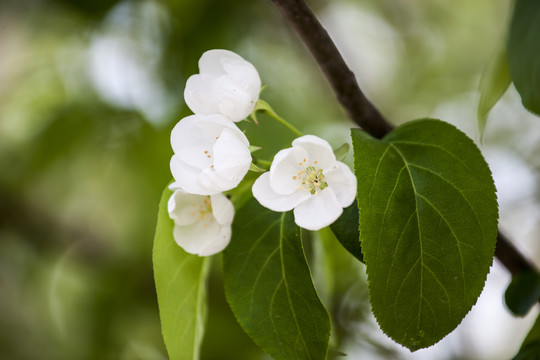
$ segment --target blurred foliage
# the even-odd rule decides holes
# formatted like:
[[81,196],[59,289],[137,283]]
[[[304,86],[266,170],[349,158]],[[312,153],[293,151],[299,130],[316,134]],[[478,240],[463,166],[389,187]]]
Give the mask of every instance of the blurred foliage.
[[[151,248],[161,190],[169,182],[170,130],[189,111],[183,104],[184,79],[197,71],[197,60],[204,50],[227,47],[255,64],[268,88],[261,95],[277,112],[303,131],[323,136],[336,148],[348,139],[350,125],[313,60],[268,0],[142,0],[138,1],[48,0],[0,1],[0,359],[46,359],[165,359],[152,273]],[[442,101],[476,90],[479,74],[501,36],[508,14],[508,2],[420,0],[409,1],[319,0],[310,2],[340,46],[370,98],[394,124],[430,115]],[[340,350],[356,343],[385,359],[399,357],[372,335],[363,268],[327,233],[323,238],[326,267],[332,270],[317,281],[318,287],[331,286],[326,304],[333,314],[334,348]],[[215,260],[209,285],[209,321],[202,351],[202,359],[266,359],[239,327],[225,302],[219,262]],[[252,144],[263,147],[255,155],[268,160],[281,148],[289,145],[293,137],[264,115],[259,118],[260,125],[243,123]],[[310,264],[320,259],[320,250],[313,249]],[[508,133],[489,135],[486,141]]]

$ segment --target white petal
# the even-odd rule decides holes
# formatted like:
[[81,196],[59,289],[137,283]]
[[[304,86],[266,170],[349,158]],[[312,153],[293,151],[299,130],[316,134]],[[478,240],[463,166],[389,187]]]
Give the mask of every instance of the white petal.
[[213,215],[218,223],[218,224],[223,225],[231,225],[234,217],[234,208],[232,203],[227,197],[222,194],[218,194],[210,196]]
[[248,93],[228,75],[224,75],[215,79],[212,84],[212,90],[218,100],[219,113],[236,122],[243,120],[251,113],[255,105],[256,100],[251,99]]
[[207,75],[202,75],[197,74],[190,76],[186,82],[184,93],[184,98],[187,105],[195,114],[209,115],[219,113],[218,100],[212,89],[212,83],[215,77],[210,77]]
[[189,165],[179,159],[174,155],[171,158],[170,166],[171,172],[175,180],[177,185],[181,187],[185,192],[193,194],[208,195],[207,190],[200,186],[198,183],[199,175],[200,177],[202,171]]
[[299,147],[294,148],[289,148],[281,150],[275,155],[269,172],[270,180],[270,186],[275,193],[286,195],[296,192],[300,187],[299,172],[305,169],[304,163],[304,159],[307,159],[308,155],[304,149]]
[[218,49],[215,49],[204,52],[198,62],[199,69],[201,74],[208,74],[218,76],[225,73],[222,63],[223,59],[232,59],[245,61],[241,56],[233,52],[228,50]]
[[240,130],[229,120],[220,114],[213,114],[211,115],[194,115],[188,116],[182,119],[176,124],[171,133],[171,143],[173,150],[175,153],[182,149],[191,148],[195,146],[204,147],[210,147],[214,143],[225,127]]
[[253,195],[259,202],[263,206],[273,211],[283,212],[284,211],[288,211],[292,209],[300,203],[310,197],[310,193],[305,190],[298,190],[288,195],[278,194],[273,191],[270,185],[270,175],[267,171],[257,179],[253,185],[252,190]]
[[214,221],[208,221],[206,222],[198,221],[191,225],[183,226],[175,225],[173,232],[174,238],[178,245],[182,247],[187,252],[193,254],[199,254],[206,248],[215,242],[219,242],[221,240],[219,236],[222,227]]
[[173,129],[171,133],[171,144],[176,156],[184,162],[198,169],[210,168],[213,163],[212,153],[214,144],[221,135],[224,129],[230,129],[237,134],[238,138],[249,147],[249,142],[243,133],[229,120],[222,115],[215,114],[211,115],[195,115],[189,116],[181,120]]
[[181,189],[180,185],[175,181],[171,183],[168,187],[168,188],[174,192],[175,190],[180,189]]
[[294,213],[295,223],[304,229],[316,231],[333,223],[342,214],[343,210],[331,188],[327,187],[316,195],[314,195],[294,208]]
[[218,174],[212,169],[204,169],[197,180],[197,184],[205,190],[208,195],[214,195],[226,191],[230,190],[236,187],[240,181],[234,182],[227,178],[223,177]]
[[343,208],[347,207],[352,204],[356,197],[357,184],[357,180],[354,174],[348,166],[341,162],[337,161],[335,169],[330,170],[326,173],[325,180],[329,186],[334,192],[338,201]]
[[[334,167],[336,162],[335,156],[331,147],[327,141],[313,135],[306,135],[296,139],[292,143],[293,147],[299,146],[305,149],[309,156],[308,162],[315,165],[317,167],[323,169],[330,169]],[[314,164],[316,160],[318,164]]]
[[217,174],[237,184],[242,180],[249,169],[252,159],[251,154],[248,147],[240,136],[244,137],[246,136],[239,131],[235,132],[229,128],[224,129],[219,138],[215,143],[213,147],[214,165],[214,169]]
[[[175,126],[171,132],[171,145],[175,153],[179,152],[185,149],[196,147],[202,148],[211,146],[223,128],[214,118],[203,115],[191,115],[180,120]],[[203,128],[203,124],[209,122],[214,125],[213,128]],[[208,121],[207,118],[214,121]]]
[[231,225],[224,225],[226,226],[221,226],[220,230],[215,240],[210,243],[204,248],[199,252],[199,256],[209,256],[217,253],[222,251],[229,244],[231,237]]
[[261,86],[261,82],[260,77],[255,67],[250,63],[246,61],[240,61],[232,59],[223,59],[222,62],[223,67],[228,75],[246,92],[253,101],[257,101]]
[[168,209],[169,217],[174,220],[176,225],[188,225],[198,221],[198,216],[199,206],[204,202],[204,196],[189,194],[186,193],[181,190],[176,190],[169,199],[168,204]]

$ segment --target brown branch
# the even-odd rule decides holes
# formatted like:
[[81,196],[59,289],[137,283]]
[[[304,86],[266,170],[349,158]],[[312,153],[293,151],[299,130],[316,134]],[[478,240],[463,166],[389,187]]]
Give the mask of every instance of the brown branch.
[[359,87],[354,75],[347,65],[325,29],[324,29],[306,3],[301,0],[272,0],[277,6],[284,16],[296,30],[315,58],[335,92],[338,99],[352,120],[374,137],[381,138],[392,130],[392,126],[367,99]]
[[[285,18],[295,29],[311,52],[330,83],[338,99],[349,115],[350,119],[371,135],[377,138],[382,138],[394,128],[364,95],[358,85],[355,76],[348,67],[328,34],[304,0],[272,0]],[[523,257],[505,236],[499,230],[498,234],[495,255],[512,275],[526,270],[531,271],[536,271],[534,267]]]

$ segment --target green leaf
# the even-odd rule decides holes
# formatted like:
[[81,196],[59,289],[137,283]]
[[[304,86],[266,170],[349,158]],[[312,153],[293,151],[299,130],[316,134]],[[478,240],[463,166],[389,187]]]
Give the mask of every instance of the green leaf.
[[176,243],[173,237],[173,221],[169,218],[167,210],[167,202],[172,193],[167,187],[163,193],[160,203],[153,252],[153,259],[154,275],[163,337],[170,360],[194,360],[199,359],[199,353],[204,331],[207,311],[205,281],[210,263],[209,258],[204,258],[184,252]]
[[517,355],[512,360],[540,360],[540,317],[538,317],[534,325],[528,334],[523,343]]
[[338,161],[342,161],[346,158],[349,153],[350,149],[350,144],[346,143],[344,143],[336,149],[334,151],[335,156]]
[[540,297],[540,275],[534,272],[528,271],[524,272],[521,272],[513,276],[512,280],[505,293],[505,302],[510,311],[517,316],[525,316],[529,311],[538,301]]
[[493,57],[491,57],[480,79],[479,91],[480,95],[477,111],[477,117],[480,136],[482,138],[489,112],[504,94],[509,86],[511,81],[508,65],[506,50],[506,46],[499,46]]
[[268,171],[265,169],[263,169],[253,163],[251,163],[250,166],[249,170],[254,172],[261,173]]
[[276,360],[303,359],[326,359],[330,333],[330,322],[329,317],[314,288],[302,246],[299,228],[295,225],[291,212],[283,213],[274,212],[260,206],[256,200],[252,199],[237,213],[233,227],[233,237],[228,247],[223,253],[225,290],[228,301],[238,321],[249,336],[266,352]]
[[330,227],[335,236],[342,245],[348,251],[360,261],[363,262],[363,257],[361,248],[358,228],[357,224],[359,223],[358,207],[356,201],[352,205],[344,209],[343,213]]
[[518,92],[520,93],[523,105],[530,111],[540,115],[540,48],[539,44],[540,28],[540,1],[536,0],[516,0],[513,16],[511,22],[508,43],[508,59],[511,77]]
[[454,329],[475,303],[482,290],[494,253],[496,239],[498,211],[494,186],[490,171],[479,150],[466,135],[453,126],[438,120],[424,119],[407,123],[397,128],[381,140],[374,139],[357,128],[352,130],[356,174],[358,182],[358,203],[360,218],[360,239],[366,265],[372,309],[382,330],[397,342],[414,351],[434,344]]

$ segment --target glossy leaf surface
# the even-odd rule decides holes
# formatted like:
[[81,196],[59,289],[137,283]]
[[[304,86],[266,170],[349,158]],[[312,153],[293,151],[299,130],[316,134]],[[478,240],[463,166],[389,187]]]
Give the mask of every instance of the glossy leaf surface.
[[498,212],[494,186],[490,171],[479,150],[468,137],[452,125],[436,120],[426,119],[407,123],[397,128],[382,140],[376,140],[357,128],[352,130],[356,174],[358,182],[358,200],[361,244],[367,271],[372,309],[383,331],[397,342],[414,351],[436,343],[455,328],[475,303],[483,288],[493,257],[496,238]]
[[299,229],[294,222],[292,213],[277,213],[264,208],[252,199],[238,211],[233,228],[233,237],[223,256],[225,288],[227,299],[237,319],[247,334],[265,351],[275,360],[302,359],[326,359],[330,332],[330,322],[329,317],[314,288],[302,246]]

